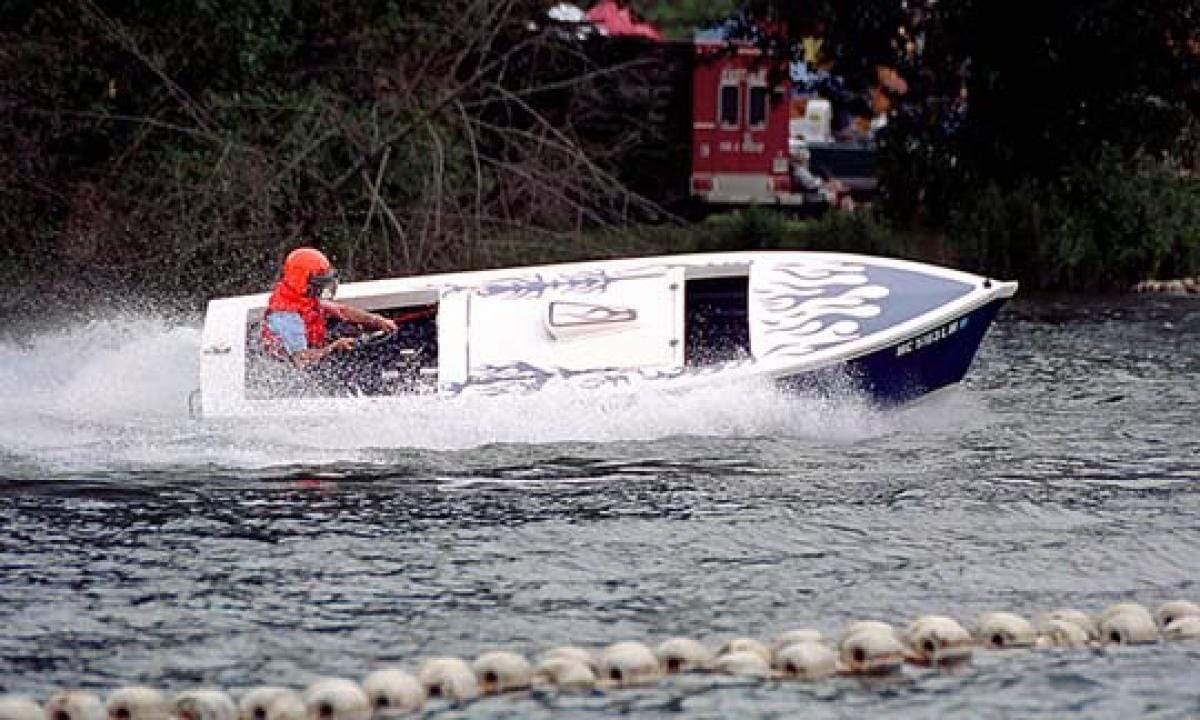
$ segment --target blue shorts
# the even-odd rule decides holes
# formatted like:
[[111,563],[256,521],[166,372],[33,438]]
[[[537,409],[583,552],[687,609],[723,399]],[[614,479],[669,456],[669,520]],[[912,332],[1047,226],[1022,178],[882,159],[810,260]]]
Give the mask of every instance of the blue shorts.
[[289,355],[298,351],[309,349],[303,320],[299,313],[286,311],[276,311],[270,313],[267,318],[267,325],[269,329],[279,340],[283,348]]

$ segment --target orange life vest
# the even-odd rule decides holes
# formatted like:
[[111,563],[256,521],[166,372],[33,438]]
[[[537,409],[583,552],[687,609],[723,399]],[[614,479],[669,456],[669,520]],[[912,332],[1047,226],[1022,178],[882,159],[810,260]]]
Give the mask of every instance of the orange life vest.
[[303,321],[308,348],[315,349],[325,346],[326,330],[325,315],[320,299],[307,296],[295,291],[291,286],[280,281],[275,286],[270,297],[262,326],[262,338],[264,350],[273,356],[286,358],[288,354],[281,339],[270,330],[267,319],[272,312],[297,312]]

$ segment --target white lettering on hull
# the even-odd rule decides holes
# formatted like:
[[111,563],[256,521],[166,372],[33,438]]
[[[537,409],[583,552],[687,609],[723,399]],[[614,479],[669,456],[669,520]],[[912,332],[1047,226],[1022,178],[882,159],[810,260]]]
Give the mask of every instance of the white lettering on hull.
[[899,344],[896,349],[896,357],[907,355],[914,351],[922,349],[943,340],[967,326],[968,318],[964,316],[950,323]]

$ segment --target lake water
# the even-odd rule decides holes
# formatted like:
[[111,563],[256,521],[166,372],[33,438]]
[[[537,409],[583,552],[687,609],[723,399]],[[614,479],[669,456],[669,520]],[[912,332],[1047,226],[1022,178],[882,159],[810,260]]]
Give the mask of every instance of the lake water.
[[[929,611],[970,622],[981,610],[1006,609],[1030,616],[1067,605],[1095,612],[1113,601],[1200,600],[1200,302],[1193,298],[1019,299],[1001,313],[963,387],[901,411],[879,412],[853,397],[797,399],[752,386],[734,393],[597,402],[584,397],[421,403],[387,414],[248,422],[193,422],[186,415],[186,395],[195,386],[199,330],[133,315],[0,343],[0,690],[44,696],[51,688],[143,683],[174,689],[203,684],[236,690],[258,683],[304,685],[323,673],[357,678],[387,663],[413,668],[425,656],[511,649],[531,655],[560,643],[590,645],[684,634],[715,644],[736,634],[768,638],[789,627],[816,627],[836,637],[846,621],[870,618],[902,623]],[[847,678],[802,685],[692,676],[637,690],[578,696],[516,695],[479,701],[461,709],[465,716],[698,717],[991,716],[1185,717],[1200,714],[1200,642],[1095,650],[983,653],[965,670],[948,674],[907,668],[901,679],[875,684]]]

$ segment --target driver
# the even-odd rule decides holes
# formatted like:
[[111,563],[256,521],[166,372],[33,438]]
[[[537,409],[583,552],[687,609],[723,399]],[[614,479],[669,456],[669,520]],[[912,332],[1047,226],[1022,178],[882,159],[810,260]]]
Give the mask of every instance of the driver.
[[398,328],[391,319],[332,300],[337,288],[337,272],[323,253],[312,247],[302,247],[292,251],[285,259],[281,275],[270,296],[262,328],[263,347],[268,354],[277,358],[291,360],[300,367],[307,367],[334,352],[350,350],[356,345],[354,338],[342,338],[326,343],[326,317],[333,317],[340,320],[389,332]]

